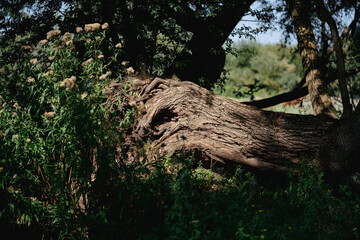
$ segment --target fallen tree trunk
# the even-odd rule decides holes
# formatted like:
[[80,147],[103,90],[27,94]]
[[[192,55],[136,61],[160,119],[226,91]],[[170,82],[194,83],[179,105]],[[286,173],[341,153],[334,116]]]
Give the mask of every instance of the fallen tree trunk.
[[[128,146],[135,146],[134,142],[149,141],[154,149],[157,149],[160,154],[172,154],[183,151],[193,153],[201,160],[241,164],[264,170],[286,171],[293,166],[301,163],[306,159],[319,164],[326,172],[336,175],[346,172],[346,161],[350,158],[356,161],[359,157],[360,135],[360,110],[359,106],[353,117],[345,122],[328,118],[305,115],[299,115],[265,111],[228,99],[216,95],[193,83],[157,78],[147,81],[133,78],[133,86],[143,86],[138,90],[139,94],[133,99],[131,104],[139,106],[143,112],[137,119],[129,137]],[[115,87],[113,87],[113,94],[117,94]]]

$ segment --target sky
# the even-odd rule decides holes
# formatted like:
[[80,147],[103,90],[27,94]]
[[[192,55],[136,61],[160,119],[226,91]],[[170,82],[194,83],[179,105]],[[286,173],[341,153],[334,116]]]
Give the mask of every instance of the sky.
[[[257,42],[263,44],[276,44],[281,42],[282,36],[282,32],[279,27],[277,23],[275,23],[274,24],[275,29],[269,30],[265,32],[262,32],[256,35],[255,40]],[[249,15],[244,17],[243,18],[237,25],[236,28],[238,28],[244,25],[255,29],[261,26],[261,23],[257,22],[257,18]],[[242,38],[237,37],[239,36],[231,37],[231,39],[235,41],[235,42],[241,40],[248,40],[250,39]],[[250,7],[255,10],[258,9],[260,4],[256,2]],[[297,44],[297,42],[295,38],[291,38],[291,44],[293,45]],[[279,19],[280,19],[280,14],[275,14],[276,19],[274,19],[274,23]],[[270,4],[276,1],[272,0],[268,2],[270,3]]]
[[[282,31],[278,28],[274,30],[269,30],[263,33],[259,33],[259,34],[255,36],[255,41],[262,44],[276,44],[281,42],[282,36]],[[236,28],[240,27],[244,25],[249,26],[252,28],[256,28],[260,26],[259,23],[246,21],[241,21],[237,24]],[[244,40],[250,40],[245,38],[240,38],[236,36],[231,38],[231,39],[235,41]],[[253,20],[255,20],[250,17],[251,16],[244,18],[244,20]],[[292,38],[291,44],[296,44],[296,39]]]

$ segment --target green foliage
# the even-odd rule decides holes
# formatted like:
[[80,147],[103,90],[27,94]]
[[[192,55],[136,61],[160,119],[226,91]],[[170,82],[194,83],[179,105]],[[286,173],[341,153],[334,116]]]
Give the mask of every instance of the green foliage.
[[299,81],[300,81],[303,74],[300,57],[296,51],[296,48],[277,45],[262,45],[251,42],[241,42],[233,47],[238,50],[236,55],[227,55],[225,68],[229,69],[229,73],[228,80],[224,87],[224,95],[232,97],[242,97],[249,96],[252,100],[257,93],[271,95],[279,92],[292,90]]
[[94,206],[98,207],[90,217],[92,229],[89,235],[89,239],[249,239],[358,239],[360,209],[358,203],[360,196],[354,192],[346,185],[338,187],[331,186],[325,183],[322,174],[316,169],[307,166],[292,171],[285,180],[288,184],[280,184],[276,181],[264,183],[262,177],[253,174],[242,169],[238,169],[233,177],[227,178],[199,166],[191,157],[180,156],[171,160],[159,159],[149,164],[140,163],[124,170],[122,177],[116,179],[97,194],[104,195],[103,202],[97,202]]
[[[2,54],[19,54],[15,59],[2,59],[0,81],[0,183],[2,203],[0,214],[0,218],[14,224],[38,225],[45,230],[62,237],[79,239],[85,230],[78,220],[83,214],[83,209],[79,207],[79,201],[86,198],[90,200],[90,195],[92,176],[96,162],[105,161],[114,151],[112,135],[115,140],[121,136],[108,127],[104,103],[106,99],[104,90],[110,79],[109,65],[118,60],[121,50],[117,49],[112,56],[105,58],[102,52],[102,45],[107,29],[74,34],[66,33],[60,36],[60,32],[52,31],[53,35],[49,41],[44,40],[36,46],[22,45],[24,37],[10,43],[2,50]],[[87,50],[84,55],[80,57],[74,42],[84,45]],[[126,69],[119,70],[116,80],[120,81]]]
[[[90,22],[108,22],[112,30],[109,34],[108,43],[108,49],[104,49],[104,54],[113,51],[113,47],[121,38],[125,42],[123,50],[127,60],[132,64],[136,71],[158,76],[169,77],[176,75],[181,79],[192,81],[210,89],[218,81],[223,81],[220,77],[224,64],[224,51],[222,47],[233,29],[228,27],[224,28],[224,21],[231,21],[230,26],[234,26],[248,10],[253,0],[241,1],[228,0],[186,1],[171,0],[113,1],[83,0],[78,1],[72,0],[50,0],[44,1],[24,0],[20,1],[2,0],[0,4],[0,45],[20,34],[26,32],[30,34],[29,43],[38,42],[48,29],[57,26],[63,29],[75,29],[76,24],[81,25]],[[254,36],[258,31],[247,27],[234,31],[232,35]],[[266,19],[267,10],[261,13],[254,11],[250,14]]]

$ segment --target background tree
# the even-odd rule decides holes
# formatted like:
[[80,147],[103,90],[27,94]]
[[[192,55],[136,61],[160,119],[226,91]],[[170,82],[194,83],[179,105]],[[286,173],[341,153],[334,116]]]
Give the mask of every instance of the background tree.
[[304,69],[304,74],[305,80],[308,86],[309,93],[315,115],[325,115],[334,118],[336,117],[335,112],[327,87],[323,78],[324,74],[322,71],[321,64],[309,16],[309,4],[302,1],[292,0],[288,0],[287,3],[288,10],[291,16],[296,33],[299,48],[302,60],[302,64]]
[[[315,38],[312,45],[318,49],[316,55],[320,57],[319,62],[320,66],[318,66],[320,72],[324,72],[322,78],[324,82],[323,85],[332,82],[339,77],[335,70],[334,74],[334,66],[338,69],[338,64],[334,65],[332,59],[336,59],[334,55],[334,48],[330,42],[331,36],[327,36],[327,31],[325,23],[320,16],[319,16],[314,4],[312,5],[303,3],[303,8],[307,8],[308,17],[307,18],[309,22],[307,24],[308,28],[314,29],[313,33]],[[337,1],[328,1],[328,5],[331,9],[331,12],[337,20],[337,27],[342,26],[341,43],[344,53],[348,53],[348,49],[352,41],[357,38],[357,30],[356,30],[359,19],[358,8],[358,1],[351,1],[347,2]],[[296,98],[308,94],[308,89],[300,87],[307,82],[303,79],[297,87],[291,92],[262,101],[249,103],[256,106],[268,106],[290,98]],[[283,3],[280,3],[276,9],[283,12],[282,25],[286,37],[284,40],[288,39],[290,34],[296,35],[295,32],[296,26],[290,22],[290,13],[289,9],[285,9]],[[344,60],[346,67],[346,77],[353,76],[358,72],[358,65],[354,66],[354,61],[351,68],[349,64],[346,64],[347,60]],[[353,19],[348,26],[344,26],[344,15],[350,16],[353,15]],[[287,1],[290,7],[289,3],[296,4],[296,1]],[[335,85],[335,90],[340,88],[336,85],[332,84],[332,89]],[[301,2],[297,3],[301,6]],[[334,94],[333,90],[330,91]]]
[[293,89],[301,81],[303,74],[300,55],[296,53],[296,47],[286,47],[279,45],[263,45],[256,43],[243,41],[234,45],[234,47],[238,53],[237,55],[227,54],[225,68],[229,71],[223,93],[218,89],[214,92],[230,97],[244,97],[248,95],[246,93],[249,89],[247,85],[255,83],[255,78],[262,86],[262,90],[257,92],[257,96],[270,96],[278,94],[282,92],[287,92]]

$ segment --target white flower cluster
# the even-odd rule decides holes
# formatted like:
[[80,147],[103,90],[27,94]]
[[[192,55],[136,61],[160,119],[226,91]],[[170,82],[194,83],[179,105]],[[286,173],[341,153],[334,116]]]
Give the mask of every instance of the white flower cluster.
[[52,118],[55,116],[56,112],[52,112],[54,111],[50,112],[46,112],[43,114],[47,117]]
[[92,58],[89,59],[81,63],[83,64],[80,65],[85,66],[86,66],[90,64],[94,59]]
[[110,77],[112,73],[113,72],[109,71],[99,77],[99,80],[103,80],[107,78],[109,75]]
[[87,32],[91,31],[95,31],[101,27],[102,26],[98,23],[95,23],[91,24],[86,24],[85,27],[85,31]]
[[60,82],[59,87],[61,88],[65,88],[67,90],[72,90],[76,88],[77,88],[77,84],[74,82],[76,82],[76,78],[77,77],[73,76],[69,78],[66,78],[62,81]]
[[48,32],[47,35],[47,39],[50,39],[61,34],[61,31],[59,30],[52,30]]

